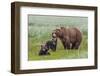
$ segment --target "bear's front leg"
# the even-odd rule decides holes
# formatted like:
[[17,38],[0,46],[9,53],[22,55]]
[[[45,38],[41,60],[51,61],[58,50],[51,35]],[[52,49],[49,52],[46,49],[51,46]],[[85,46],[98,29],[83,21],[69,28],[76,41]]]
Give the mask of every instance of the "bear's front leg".
[[65,50],[67,49],[65,41],[62,41],[63,46]]
[[67,42],[66,44],[66,48],[69,49],[70,49],[70,43]]
[[70,42],[69,38],[65,40],[65,47],[66,49],[70,49],[71,45],[70,47]]

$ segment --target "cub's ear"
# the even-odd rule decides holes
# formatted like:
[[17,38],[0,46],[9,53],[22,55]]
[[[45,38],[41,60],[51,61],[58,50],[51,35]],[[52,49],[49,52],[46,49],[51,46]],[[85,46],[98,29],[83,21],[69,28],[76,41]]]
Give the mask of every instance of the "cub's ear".
[[41,45],[41,49],[43,46],[44,45]]
[[46,45],[42,44],[41,47],[42,48]]

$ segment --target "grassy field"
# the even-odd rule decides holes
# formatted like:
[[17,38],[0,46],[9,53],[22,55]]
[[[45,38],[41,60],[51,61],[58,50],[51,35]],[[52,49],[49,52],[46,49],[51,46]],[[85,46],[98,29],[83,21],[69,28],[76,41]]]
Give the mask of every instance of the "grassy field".
[[[56,22],[50,21],[49,21],[45,23],[44,21],[46,21],[48,17],[47,16],[42,19],[45,19],[41,21],[41,18],[38,18],[41,16],[29,16],[29,21],[28,36],[28,60],[45,60],[60,59],[72,59],[87,58],[88,56],[88,45],[87,41],[88,43],[87,28],[87,18],[78,18],[75,17],[71,18],[66,17],[67,19],[72,20],[72,22],[66,21],[66,23],[62,22],[58,22],[60,23],[58,25],[57,22],[57,21],[61,21],[62,20],[56,20],[57,18],[56,19],[54,18],[51,19],[55,19],[56,21]],[[54,52],[50,50],[49,50],[51,55],[39,56],[38,53],[39,53],[41,44],[42,44],[51,39],[51,34],[54,29],[61,27],[61,26],[68,27],[75,27],[79,28],[82,32],[83,33],[83,37],[81,45],[79,49],[77,50],[64,50],[64,49],[60,40],[58,40],[57,48],[56,52]],[[37,21],[33,19],[36,19],[37,17]],[[48,20],[50,20],[49,18]],[[82,19],[81,20],[81,21],[79,20]],[[77,22],[79,21],[81,22]],[[80,25],[81,23],[81,27]]]

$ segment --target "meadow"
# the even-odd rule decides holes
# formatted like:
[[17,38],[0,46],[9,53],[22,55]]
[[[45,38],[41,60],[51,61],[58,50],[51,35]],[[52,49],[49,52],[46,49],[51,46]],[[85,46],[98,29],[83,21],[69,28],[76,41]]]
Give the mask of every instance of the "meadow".
[[[87,18],[81,17],[56,17],[52,16],[54,17],[48,16],[50,17],[46,16],[39,16],[31,15],[33,16],[29,16],[28,31],[28,60],[46,60],[61,59],[73,59],[88,58],[88,35],[87,32],[88,34],[87,30],[88,32],[87,25],[88,23]],[[51,39],[51,35],[53,30],[57,28],[61,28],[59,27],[63,26],[67,28],[67,27],[71,28],[69,27],[75,27],[79,28],[83,35],[82,43],[81,44],[79,49],[77,50],[64,50],[63,46],[60,40],[58,39],[57,49],[56,52],[54,52],[51,50],[49,50],[49,51],[51,55],[39,56],[38,54],[40,50],[41,44],[43,44],[47,41]],[[51,19],[53,20],[50,20]]]

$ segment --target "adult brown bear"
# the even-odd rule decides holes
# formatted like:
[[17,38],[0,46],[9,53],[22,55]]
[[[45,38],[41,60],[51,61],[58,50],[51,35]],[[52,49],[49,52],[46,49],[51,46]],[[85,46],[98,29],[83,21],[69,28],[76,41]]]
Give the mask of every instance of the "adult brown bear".
[[79,29],[75,28],[70,28],[60,27],[60,29],[57,29],[53,31],[52,36],[55,37],[59,38],[61,41],[64,47],[64,49],[78,49],[81,43],[82,39],[82,34]]

